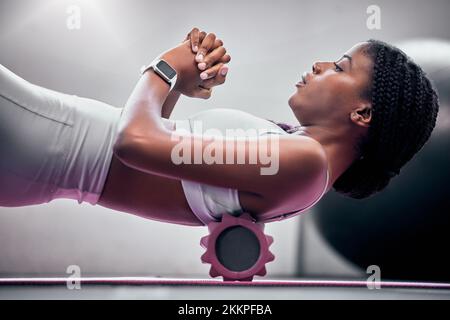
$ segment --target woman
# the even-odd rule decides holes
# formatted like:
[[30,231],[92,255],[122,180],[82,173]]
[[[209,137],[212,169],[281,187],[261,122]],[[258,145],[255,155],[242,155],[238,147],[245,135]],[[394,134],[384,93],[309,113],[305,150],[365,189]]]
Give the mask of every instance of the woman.
[[[218,71],[222,66],[220,61],[214,68],[217,79],[201,80],[198,73],[224,58],[224,49],[215,52],[215,56],[203,66],[194,64],[193,47],[200,37],[196,28],[190,34],[191,44],[188,40],[161,55],[178,73],[179,78],[173,92],[169,92],[169,86],[150,69],[143,74],[121,114],[109,106],[89,100],[65,96],[46,90],[27,87],[13,97],[9,96],[17,87],[8,88],[2,75],[2,116],[1,135],[7,137],[0,145],[2,155],[10,154],[9,160],[1,159],[0,205],[12,206],[42,203],[64,196],[161,221],[189,225],[201,225],[218,220],[223,213],[238,214],[243,211],[249,212],[259,221],[272,221],[296,215],[311,207],[332,187],[337,191],[354,198],[365,198],[385,188],[393,176],[421,149],[433,130],[438,112],[438,102],[436,93],[423,71],[401,51],[383,42],[372,40],[355,45],[336,62],[315,62],[310,73],[305,73],[288,103],[301,125],[288,128],[237,110],[216,109],[197,113],[186,120],[174,121],[167,120],[179,94],[208,98],[211,92],[203,89],[224,82]],[[202,135],[202,129],[196,131],[193,124],[198,120],[208,128],[227,127],[263,129],[261,136],[236,139],[215,137],[215,152],[235,158],[236,154],[244,154],[247,160],[264,141],[276,155],[279,165],[276,174],[262,175],[263,163],[235,164],[181,164],[173,161],[172,153],[181,139],[189,142],[189,147],[199,146],[202,153],[210,147],[213,139]],[[212,49],[216,43],[214,33],[203,38],[206,48]],[[45,109],[29,103],[44,98]],[[46,134],[41,131],[42,119],[47,119]],[[89,105],[101,111],[101,115],[93,115]],[[34,120],[17,116],[18,109]],[[59,146],[49,151],[45,146]]]

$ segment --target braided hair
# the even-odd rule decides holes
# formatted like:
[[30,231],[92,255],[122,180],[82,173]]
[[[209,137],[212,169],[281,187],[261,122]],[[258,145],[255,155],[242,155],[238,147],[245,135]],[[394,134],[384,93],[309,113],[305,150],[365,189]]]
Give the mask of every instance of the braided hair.
[[[364,53],[373,60],[372,81],[364,92],[361,92],[361,97],[371,101],[372,109],[372,116],[367,135],[360,138],[355,146],[356,152],[360,155],[334,183],[333,188],[338,192],[346,196],[357,199],[366,198],[384,189],[393,177],[399,174],[401,169],[423,146],[429,138],[435,126],[439,107],[438,97],[435,89],[423,70],[416,64],[401,50],[380,40],[370,39],[364,49]],[[277,123],[281,128],[290,133],[298,129],[283,123]]]

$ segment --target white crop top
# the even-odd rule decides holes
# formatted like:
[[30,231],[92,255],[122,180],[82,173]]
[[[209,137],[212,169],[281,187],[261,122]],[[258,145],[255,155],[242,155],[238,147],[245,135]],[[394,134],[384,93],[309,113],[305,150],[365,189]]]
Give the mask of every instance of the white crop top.
[[[187,120],[175,120],[176,126],[176,131],[184,130],[196,134],[202,134],[209,129],[215,129],[220,131],[222,135],[226,135],[226,129],[243,129],[241,130],[255,129],[259,135],[270,134],[289,134],[274,123],[265,119],[257,117],[249,113],[235,109],[216,108],[198,112],[189,117]],[[238,190],[199,183],[188,180],[181,180],[182,186],[188,203],[191,209],[198,219],[206,225],[213,221],[220,221],[223,213],[227,213],[236,216],[240,215],[243,211],[239,201]],[[303,209],[269,219],[265,219],[264,222],[280,220],[284,219],[289,216],[296,215],[308,209],[321,199],[325,192],[328,184],[329,174],[327,169],[326,181],[325,186],[319,197],[312,203]]]

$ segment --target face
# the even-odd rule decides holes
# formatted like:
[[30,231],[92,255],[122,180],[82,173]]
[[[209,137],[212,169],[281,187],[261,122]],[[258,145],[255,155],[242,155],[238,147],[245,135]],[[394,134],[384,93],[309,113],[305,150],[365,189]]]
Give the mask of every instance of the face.
[[367,43],[363,42],[357,44],[344,53],[340,59],[333,61],[322,61],[313,63],[312,72],[304,74],[305,83],[298,84],[295,93],[290,97],[288,102],[296,117],[303,126],[323,124],[332,125],[345,122],[358,118],[357,114],[362,113],[366,113],[370,107],[370,103],[362,98],[361,94],[371,82],[373,63],[370,57],[366,56],[363,51]]

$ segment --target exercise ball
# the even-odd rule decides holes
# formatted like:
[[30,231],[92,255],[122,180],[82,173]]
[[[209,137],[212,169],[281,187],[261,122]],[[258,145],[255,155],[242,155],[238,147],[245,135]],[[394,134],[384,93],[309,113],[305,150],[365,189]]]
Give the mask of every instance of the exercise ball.
[[330,245],[344,257],[365,270],[371,265],[379,265],[382,280],[450,281],[450,258],[448,260],[450,240],[450,101],[450,42],[432,39],[419,39],[398,43],[397,46],[419,64],[434,82],[440,98],[440,107],[436,127],[430,139],[414,158],[403,167],[400,175],[393,178],[385,190],[367,199],[359,200],[349,198],[331,191],[316,205],[313,220],[319,231]]

